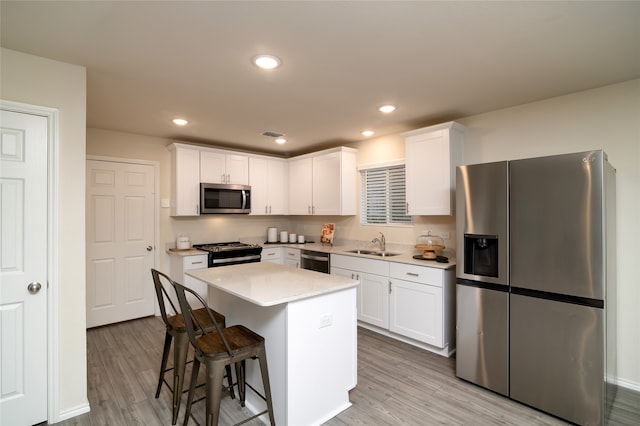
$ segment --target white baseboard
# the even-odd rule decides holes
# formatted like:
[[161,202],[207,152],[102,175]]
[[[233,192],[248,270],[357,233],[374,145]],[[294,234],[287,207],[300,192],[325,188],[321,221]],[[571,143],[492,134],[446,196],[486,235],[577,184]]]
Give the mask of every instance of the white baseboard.
[[59,413],[56,422],[60,422],[80,415],[90,412],[90,405],[88,402],[86,403],[67,410],[65,410]]
[[638,392],[640,392],[640,383],[637,383],[626,380],[620,378],[616,378],[612,381],[618,386],[621,387]]

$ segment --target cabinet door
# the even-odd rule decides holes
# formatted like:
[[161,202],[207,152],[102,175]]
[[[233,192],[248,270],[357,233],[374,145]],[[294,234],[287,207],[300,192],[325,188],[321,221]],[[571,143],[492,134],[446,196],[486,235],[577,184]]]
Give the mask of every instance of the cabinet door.
[[227,178],[227,183],[232,184],[236,184],[249,185],[249,169],[248,156],[244,155],[230,154],[225,155],[225,163]]
[[259,158],[251,157],[249,160],[249,183],[251,186],[251,215],[260,215],[269,214],[269,199],[268,176],[268,160],[264,158]]
[[306,215],[313,214],[311,210],[313,201],[312,194],[312,159],[308,157],[307,158],[292,160],[289,161],[289,215]]
[[464,128],[455,122],[451,122],[413,131],[403,134],[405,139],[406,191],[409,215],[451,215],[455,213],[454,207],[455,178],[455,167],[461,164],[464,134]]
[[357,272],[357,278],[360,282],[361,294],[361,308],[359,312],[359,319],[370,324],[387,329],[389,328],[389,281],[388,277],[360,272]]
[[391,279],[390,306],[390,331],[418,340],[437,347],[443,347],[443,324],[442,301],[442,288],[433,286],[395,279]]
[[199,177],[200,163],[199,150],[174,146],[172,149],[172,169],[173,173],[171,185],[171,216],[195,216],[199,215],[200,175]]
[[341,214],[341,161],[339,152],[333,152],[313,157],[312,166],[313,175],[312,182],[312,192],[313,196],[312,213],[318,215],[337,215]]
[[219,152],[207,151],[200,151],[200,181],[204,183],[226,183],[226,176],[225,155]]
[[288,167],[286,161],[272,160],[268,160],[268,173],[266,178],[268,189],[268,198],[269,214],[288,214]]

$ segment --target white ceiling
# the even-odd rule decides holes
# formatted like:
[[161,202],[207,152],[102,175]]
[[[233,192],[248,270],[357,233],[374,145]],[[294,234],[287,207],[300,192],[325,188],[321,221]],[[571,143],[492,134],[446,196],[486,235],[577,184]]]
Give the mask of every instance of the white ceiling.
[[[0,38],[2,47],[87,67],[87,126],[277,154],[288,155],[364,139],[359,131],[371,127],[379,136],[632,79],[640,78],[640,1],[552,2],[308,1],[232,1],[44,2],[0,1],[1,28]],[[264,72],[251,64],[250,59],[260,52],[279,56],[283,63],[280,69]],[[260,133],[267,131],[285,132],[288,142],[281,147]],[[387,103],[397,104],[398,110],[389,116],[378,113],[377,106]],[[174,127],[169,121],[178,115],[192,122],[185,128]]]

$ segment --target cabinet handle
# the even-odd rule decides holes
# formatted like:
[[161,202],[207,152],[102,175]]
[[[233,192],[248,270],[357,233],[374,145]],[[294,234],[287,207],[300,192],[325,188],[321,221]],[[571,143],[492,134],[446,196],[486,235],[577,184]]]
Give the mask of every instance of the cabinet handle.
[[409,210],[409,204],[407,201],[406,206],[405,214],[407,214],[408,216]]
[[390,280],[388,283],[388,292],[391,293],[392,293],[392,283]]
[[201,261],[197,261],[199,262],[194,262],[190,263],[193,265],[202,264],[204,263]]
[[269,208],[269,214],[271,214],[272,210],[270,205]]
[[315,206],[312,206],[312,214],[315,214]]
[[308,209],[308,214],[311,214],[311,207],[309,204]]
[[413,277],[419,277],[419,274],[417,273],[408,272],[405,274]]
[[268,213],[268,208],[265,204],[265,214]]
[[230,183],[230,174],[227,174],[227,182],[225,183]]
[[267,253],[268,256],[272,256],[276,254],[277,253]]
[[200,213],[199,208],[199,204],[196,204],[196,214],[199,215]]

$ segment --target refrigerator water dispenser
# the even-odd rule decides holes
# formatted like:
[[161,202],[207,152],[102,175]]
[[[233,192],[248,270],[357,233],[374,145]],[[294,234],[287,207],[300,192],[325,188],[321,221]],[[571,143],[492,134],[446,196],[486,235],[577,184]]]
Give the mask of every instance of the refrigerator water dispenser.
[[497,278],[499,273],[498,262],[498,237],[495,235],[480,235],[464,234],[464,273],[468,274],[491,277]]

